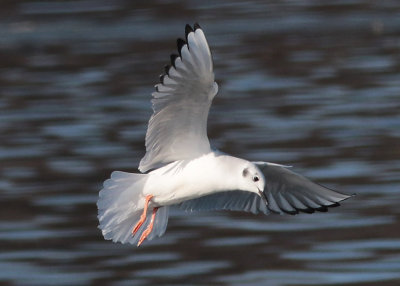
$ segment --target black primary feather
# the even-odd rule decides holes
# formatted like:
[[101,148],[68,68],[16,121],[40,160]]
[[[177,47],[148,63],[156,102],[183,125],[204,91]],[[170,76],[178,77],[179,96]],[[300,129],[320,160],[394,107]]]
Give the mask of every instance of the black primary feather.
[[169,65],[165,65],[164,68],[166,74],[169,75],[169,70],[171,66]]
[[185,40],[184,40],[180,38],[178,38],[177,41],[177,47],[179,54],[180,58],[181,56],[181,51],[182,47],[186,44]]
[[171,65],[175,68],[176,68],[175,65],[175,61],[179,56],[175,54],[171,54],[170,58],[171,62]]
[[185,32],[186,42],[188,42],[188,36],[190,32],[193,32],[193,28],[188,24],[186,24],[185,28]]

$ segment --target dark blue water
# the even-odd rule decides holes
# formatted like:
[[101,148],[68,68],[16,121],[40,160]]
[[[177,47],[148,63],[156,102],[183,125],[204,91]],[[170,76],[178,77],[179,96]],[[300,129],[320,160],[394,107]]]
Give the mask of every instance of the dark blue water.
[[[396,1],[248,1],[244,2],[158,1],[86,1],[15,1],[2,4],[0,28],[0,285],[298,285],[400,285],[400,64],[400,4]],[[216,78],[220,88],[209,117],[209,133],[212,143],[223,151],[252,160],[262,160],[291,165],[298,171],[325,185],[357,196],[327,213],[295,216],[269,216],[222,212],[188,214],[176,209],[172,211],[166,235],[139,248],[104,241],[97,227],[95,202],[102,183],[114,169],[135,172],[140,159],[144,154],[144,137],[148,119],[151,114],[150,95],[162,69],[175,49],[175,38],[184,36],[184,24],[196,22],[202,24],[214,56]]]

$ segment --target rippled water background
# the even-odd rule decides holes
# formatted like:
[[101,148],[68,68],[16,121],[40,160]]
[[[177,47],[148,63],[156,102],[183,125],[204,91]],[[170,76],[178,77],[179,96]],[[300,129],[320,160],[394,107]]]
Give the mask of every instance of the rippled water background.
[[[252,1],[230,3],[226,1],[149,1],[137,3],[126,1],[27,1],[3,1],[0,16],[0,285],[298,285],[400,285],[400,5],[398,1]],[[359,195],[327,213],[295,216],[269,216],[222,212],[188,214],[177,209],[172,212],[166,234],[138,248],[104,241],[97,227],[95,202],[102,183],[114,169],[134,172],[144,152],[144,137],[148,119],[151,114],[150,94],[171,52],[175,52],[175,38],[184,36],[184,25],[197,21],[203,26],[213,52],[217,81],[221,88],[210,113],[209,135],[214,145],[222,150],[241,157],[293,165],[294,169],[327,186]]]

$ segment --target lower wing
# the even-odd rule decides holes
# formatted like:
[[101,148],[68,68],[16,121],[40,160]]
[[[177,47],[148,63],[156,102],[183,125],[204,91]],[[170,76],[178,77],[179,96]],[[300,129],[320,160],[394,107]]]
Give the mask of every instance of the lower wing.
[[339,206],[339,202],[351,197],[351,196],[329,189],[313,182],[301,175],[289,170],[284,166],[276,164],[264,162],[254,162],[264,174],[266,182],[262,196],[254,193],[239,191],[228,191],[214,194],[187,201],[180,204],[181,208],[188,211],[215,210],[222,210],[245,211],[255,213],[261,212],[267,214],[270,212],[277,213],[281,213],[296,214],[300,212],[311,213],[317,211],[326,212],[328,207],[332,207]]

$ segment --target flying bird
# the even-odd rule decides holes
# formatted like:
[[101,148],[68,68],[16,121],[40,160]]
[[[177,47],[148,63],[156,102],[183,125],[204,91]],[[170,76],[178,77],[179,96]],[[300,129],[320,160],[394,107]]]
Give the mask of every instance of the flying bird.
[[141,245],[145,239],[151,240],[155,237],[163,235],[167,227],[169,208],[173,205],[179,205],[182,209],[190,211],[205,210],[223,210],[245,211],[255,213],[281,213],[296,214],[300,212],[311,213],[315,211],[326,211],[327,207],[336,206],[350,196],[319,185],[281,165],[267,162],[252,162],[232,156],[215,149],[211,148],[207,134],[207,118],[212,101],[218,91],[218,86],[214,79],[212,55],[202,29],[197,23],[192,27],[186,24],[185,39],[177,39],[178,54],[171,55],[171,64],[166,66],[152,95],[153,113],[149,122],[145,140],[146,154],[141,160],[138,168],[141,173],[131,173],[114,171],[109,179],[105,181],[97,202],[99,226],[105,239],[117,242]]

